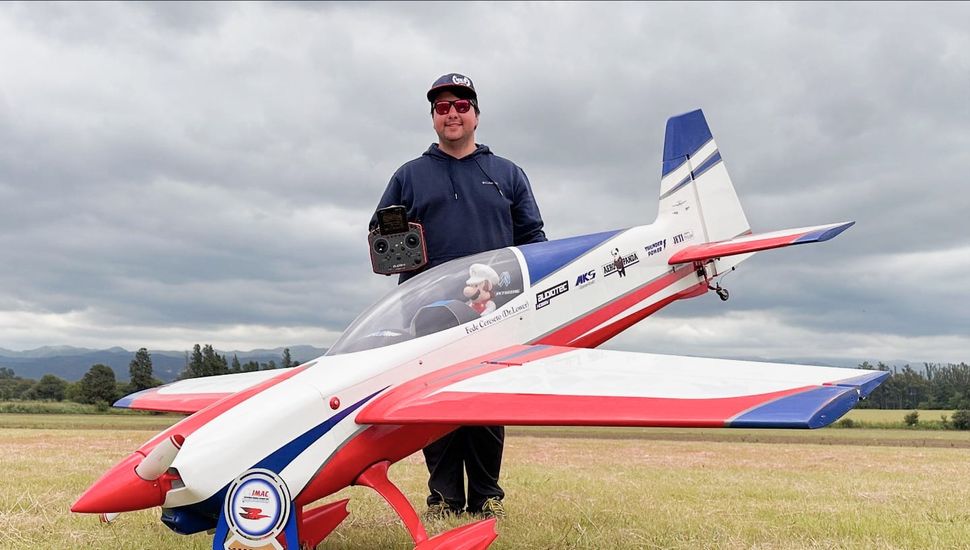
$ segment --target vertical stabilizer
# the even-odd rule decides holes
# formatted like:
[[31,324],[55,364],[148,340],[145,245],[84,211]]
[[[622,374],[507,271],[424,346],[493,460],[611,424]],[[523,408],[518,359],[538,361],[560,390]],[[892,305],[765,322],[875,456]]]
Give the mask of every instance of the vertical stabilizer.
[[750,228],[709,127],[701,109],[669,118],[666,127],[658,218],[674,228],[690,232],[695,244],[730,239],[750,232]]

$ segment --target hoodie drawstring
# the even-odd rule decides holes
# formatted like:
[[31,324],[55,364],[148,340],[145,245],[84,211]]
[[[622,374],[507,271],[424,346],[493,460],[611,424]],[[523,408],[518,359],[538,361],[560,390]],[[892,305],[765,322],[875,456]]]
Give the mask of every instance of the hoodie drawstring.
[[448,159],[448,174],[449,180],[451,185],[455,200],[458,200],[459,197],[455,186],[453,174],[454,164],[455,161],[451,159]]

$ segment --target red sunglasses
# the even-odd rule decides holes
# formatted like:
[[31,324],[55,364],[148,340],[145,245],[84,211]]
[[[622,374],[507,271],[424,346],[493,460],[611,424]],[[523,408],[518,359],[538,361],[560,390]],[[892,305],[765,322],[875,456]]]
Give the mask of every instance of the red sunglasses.
[[433,107],[434,111],[439,115],[443,116],[449,113],[453,104],[455,109],[460,114],[466,113],[472,108],[473,104],[472,100],[466,99],[459,99],[457,100],[442,100],[434,102]]

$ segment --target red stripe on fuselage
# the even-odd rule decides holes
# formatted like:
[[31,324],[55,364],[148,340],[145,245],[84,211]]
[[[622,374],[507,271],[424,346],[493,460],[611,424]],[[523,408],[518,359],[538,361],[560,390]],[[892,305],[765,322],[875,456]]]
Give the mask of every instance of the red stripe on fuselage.
[[280,375],[265,381],[259,384],[226,397],[193,414],[156,436],[136,451],[146,455],[161,441],[176,434],[186,437],[213,419],[230,409],[247,400],[251,397],[300,373],[311,365],[306,365],[283,370]]
[[694,270],[689,266],[682,266],[649,282],[637,289],[537,339],[533,344],[580,347],[594,347],[607,340],[631,325],[677,299],[697,295],[696,290],[692,288],[657,303],[597,331],[595,336],[585,337],[586,333],[639,303],[688,276],[693,274]]
[[367,427],[347,442],[343,447],[333,454],[329,461],[316,473],[311,481],[297,496],[294,501],[297,506],[306,505],[351,485],[364,470],[371,465],[384,460],[394,463],[410,455],[457,428],[457,425],[379,425]]

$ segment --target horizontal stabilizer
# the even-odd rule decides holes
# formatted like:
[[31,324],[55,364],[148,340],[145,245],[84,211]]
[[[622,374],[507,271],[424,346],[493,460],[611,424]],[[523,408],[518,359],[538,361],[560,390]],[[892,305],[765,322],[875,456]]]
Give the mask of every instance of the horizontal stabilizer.
[[668,261],[668,265],[673,265],[713,259],[800,244],[826,241],[836,236],[854,224],[856,222],[843,222],[832,224],[784,230],[760,234],[749,234],[732,239],[689,246],[673,254]]
[[251,388],[274,378],[292,373],[292,369],[273,369],[268,370],[186,379],[134,393],[122,398],[113,404],[114,407],[161,412],[170,412],[192,414],[226,397]]
[[517,346],[486,357],[444,368],[392,389],[362,409],[355,420],[362,424],[545,425],[602,426],[713,427],[814,428],[825,426],[837,420],[888,376],[888,372],[828,367],[715,359],[548,346]]

